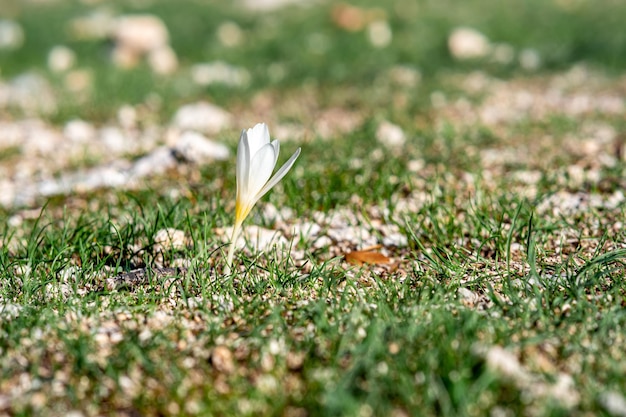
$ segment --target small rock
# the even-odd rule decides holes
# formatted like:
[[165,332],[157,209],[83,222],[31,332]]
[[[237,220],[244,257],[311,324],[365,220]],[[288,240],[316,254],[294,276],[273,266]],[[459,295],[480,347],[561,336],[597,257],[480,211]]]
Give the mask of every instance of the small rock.
[[70,91],[75,93],[79,93],[87,90],[91,87],[92,83],[93,77],[91,70],[85,69],[77,69],[75,70],[69,71],[65,77],[64,82],[65,87]]
[[400,147],[404,145],[406,141],[406,137],[403,130],[398,126],[387,121],[382,121],[379,125],[376,132],[376,137],[379,142],[391,148]]
[[601,406],[605,409],[608,414],[615,417],[626,417],[626,399],[621,393],[614,391],[611,391],[600,394],[599,398],[599,402]]
[[521,67],[526,70],[531,71],[537,70],[541,65],[541,58],[539,54],[536,50],[532,49],[523,49],[519,54],[519,62]]
[[106,38],[110,34],[111,28],[115,24],[114,16],[109,9],[101,8],[93,11],[88,15],[77,17],[69,22],[69,31],[73,37],[79,40],[98,40]]
[[313,242],[313,247],[316,249],[320,249],[328,247],[333,243],[331,238],[327,236],[321,236]]
[[54,72],[64,72],[68,70],[74,66],[76,60],[76,56],[74,52],[69,48],[63,45],[59,45],[52,48],[48,54],[47,63],[49,69]]
[[118,109],[117,115],[117,119],[119,123],[123,128],[127,129],[131,129],[137,127],[137,111],[133,106],[129,105],[124,105]]
[[374,47],[378,48],[382,48],[386,47],[391,43],[393,36],[392,30],[389,24],[386,20],[376,20],[368,24],[367,28],[367,32],[369,41]]
[[227,21],[219,25],[217,32],[217,36],[221,43],[225,46],[230,47],[234,47],[240,45],[244,39],[244,35],[242,30],[236,23],[231,21]]
[[200,85],[205,86],[215,84],[220,84],[232,87],[246,87],[250,82],[251,77],[249,72],[244,68],[233,66],[221,61],[215,61],[215,62],[195,64],[191,69],[191,77],[194,82]]
[[306,222],[302,223],[298,223],[294,224],[290,227],[290,232],[292,236],[296,239],[302,239],[305,241],[310,241],[314,238],[318,236],[321,231],[321,227],[319,224],[312,222]]
[[112,61],[121,68],[131,68],[137,65],[143,57],[147,57],[148,63],[154,72],[160,74],[170,74],[178,68],[178,60],[174,51],[169,45],[169,36],[166,26],[158,17],[151,15],[129,15],[118,18],[112,25],[111,35],[115,43],[115,47],[112,52]]
[[302,352],[289,352],[286,357],[286,364],[289,370],[296,371],[302,369],[306,355]]
[[499,43],[494,45],[492,51],[491,58],[494,62],[505,65],[510,64],[514,60],[515,56],[515,52],[514,48],[510,45],[506,43]]
[[405,247],[408,245],[408,241],[407,237],[403,234],[398,232],[394,232],[383,237],[382,242],[383,246],[388,247]]
[[191,130],[209,134],[214,134],[226,128],[232,127],[232,115],[219,107],[206,102],[197,102],[199,103],[189,104],[179,108],[174,117],[173,125],[181,130]]
[[119,128],[111,126],[100,129],[98,136],[100,141],[104,146],[109,153],[118,155],[128,151],[132,148],[130,143],[132,139],[127,137]]
[[176,250],[180,250],[185,248],[187,239],[184,231],[172,228],[165,228],[167,229],[162,229],[157,232],[154,238],[156,248],[163,251],[172,249]]
[[43,114],[50,114],[55,112],[57,107],[56,99],[51,86],[45,78],[38,74],[29,72],[20,75],[13,79],[10,84],[10,90],[8,96],[8,104],[21,108],[26,113],[30,115],[34,113],[34,115]]
[[491,46],[487,37],[475,29],[466,27],[458,27],[452,32],[448,39],[448,46],[451,54],[455,59],[464,60],[482,58],[488,55],[491,50]]
[[130,172],[133,179],[137,179],[145,177],[149,175],[161,173],[176,166],[177,162],[171,150],[166,147],[160,147],[136,161]]
[[116,43],[116,46],[137,53],[146,53],[157,50],[168,45],[169,39],[168,31],[162,20],[155,16],[151,15],[126,15],[118,18],[113,25],[112,36]]
[[119,47],[114,48],[111,54],[111,58],[113,62],[117,67],[125,69],[129,69],[134,67],[138,65],[140,61],[141,55],[132,50],[132,49],[121,46],[117,46]]
[[274,205],[270,203],[266,203],[262,205],[262,214],[264,219],[270,222],[279,222],[284,221],[290,219],[294,216],[294,212],[292,208],[286,206],[282,206],[279,208]]
[[531,379],[529,374],[519,361],[516,355],[499,346],[494,346],[489,348],[485,356],[487,367],[494,372],[512,380],[517,384],[521,384],[526,385]]
[[385,75],[385,77],[395,84],[399,86],[410,88],[417,86],[420,82],[422,78],[421,72],[417,69],[409,66],[403,65],[398,65],[391,68]]
[[212,352],[211,357],[211,363],[216,370],[221,373],[230,374],[234,372],[235,366],[232,352],[225,346],[220,345],[215,347]]
[[475,293],[467,288],[461,287],[457,290],[457,294],[463,304],[468,307],[472,307],[476,305],[477,304],[479,300],[479,296]]
[[4,49],[5,50],[17,49],[21,47],[24,41],[24,33],[22,28],[18,23],[11,20],[0,19],[0,50]]
[[299,4],[312,3],[313,0],[242,0],[245,7],[250,10],[255,11],[260,11],[267,12],[274,11],[287,6],[292,5]]
[[72,142],[77,143],[84,143],[88,142],[92,140],[96,137],[96,131],[94,127],[89,123],[79,119],[75,119],[66,123],[63,132],[64,136]]
[[173,73],[178,67],[178,59],[175,52],[170,46],[164,46],[156,50],[152,51],[148,54],[148,63],[152,69],[155,73],[165,75]]
[[187,131],[180,136],[173,149],[177,156],[181,157],[186,161],[201,164],[216,160],[227,160],[230,155],[229,149],[225,145],[210,140],[201,134],[196,132]]

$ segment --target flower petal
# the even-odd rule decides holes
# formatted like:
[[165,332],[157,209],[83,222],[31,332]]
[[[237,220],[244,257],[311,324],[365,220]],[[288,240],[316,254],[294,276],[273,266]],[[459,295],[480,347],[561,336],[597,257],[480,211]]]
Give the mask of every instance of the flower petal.
[[298,148],[290,158],[274,175],[263,187],[255,196],[255,202],[257,201],[282,179],[289,171],[294,164],[296,160],[300,154],[302,148]]
[[237,199],[247,193],[248,187],[247,185],[249,177],[250,161],[250,150],[247,132],[243,129],[240,139],[237,150],[236,180],[237,186]]
[[251,161],[246,195],[252,199],[264,186],[270,177],[274,169],[276,157],[275,154],[275,148],[269,142],[266,145],[259,149],[255,155],[253,156]]
[[271,142],[271,143],[274,148],[275,152],[275,156],[274,165],[275,167],[278,159],[280,148],[280,144],[278,140],[275,140]]
[[246,133],[247,133],[248,141],[250,149],[250,157],[253,158],[258,151],[265,145],[270,142],[270,137],[268,128],[265,123],[259,123],[252,128],[248,129]]

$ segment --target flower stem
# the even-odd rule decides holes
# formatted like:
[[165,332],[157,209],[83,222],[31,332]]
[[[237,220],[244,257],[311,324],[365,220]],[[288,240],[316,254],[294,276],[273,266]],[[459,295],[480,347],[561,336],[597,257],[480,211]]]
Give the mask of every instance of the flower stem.
[[236,242],[239,235],[241,231],[241,227],[242,223],[237,221],[234,226],[229,247],[226,263],[224,270],[224,275],[231,275],[232,264],[234,255],[234,251],[236,246]]

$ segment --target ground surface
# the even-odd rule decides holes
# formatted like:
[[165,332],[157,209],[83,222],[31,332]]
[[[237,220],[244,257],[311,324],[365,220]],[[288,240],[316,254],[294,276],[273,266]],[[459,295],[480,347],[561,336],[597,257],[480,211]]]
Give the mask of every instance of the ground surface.
[[[626,415],[625,304],[626,33],[622,28],[626,5],[616,1],[547,1],[387,2],[276,1],[186,2],[10,1],[0,9],[0,217],[0,334],[0,415],[272,415],[289,416],[530,415]],[[281,163],[299,146],[303,153],[288,176],[252,212],[237,254],[234,279],[223,276],[225,249],[234,215],[235,151],[240,131],[262,121],[281,142]],[[151,34],[129,40],[120,35],[120,15],[156,15],[137,32]]]

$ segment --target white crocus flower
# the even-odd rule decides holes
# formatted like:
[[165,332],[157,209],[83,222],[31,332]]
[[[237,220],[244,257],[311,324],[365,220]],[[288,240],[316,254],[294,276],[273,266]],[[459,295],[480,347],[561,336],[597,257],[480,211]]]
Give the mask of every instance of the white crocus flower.
[[230,274],[236,241],[241,231],[241,226],[257,201],[261,198],[286,175],[295,162],[300,153],[300,147],[281,168],[272,176],[279,154],[279,140],[270,141],[270,137],[267,125],[263,123],[259,123],[252,128],[243,131],[238,145],[236,175],[237,187],[235,220],[226,264],[225,273]]

